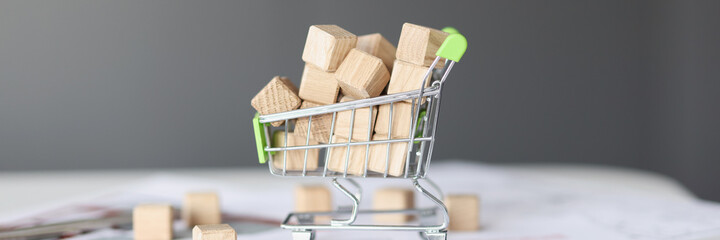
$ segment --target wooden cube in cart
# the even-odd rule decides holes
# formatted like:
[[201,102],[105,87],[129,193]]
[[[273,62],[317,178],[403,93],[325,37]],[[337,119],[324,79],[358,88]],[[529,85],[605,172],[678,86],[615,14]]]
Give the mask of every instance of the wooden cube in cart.
[[[414,191],[410,189],[400,188],[383,188],[375,191],[373,198],[373,210],[402,210],[414,208]],[[378,214],[374,215],[374,222],[388,224],[401,224],[412,220],[413,216],[408,214],[400,213],[387,213],[383,214]]]
[[[407,149],[408,143],[406,142],[395,142],[393,143],[389,143],[389,153],[388,150],[388,143],[380,144],[374,144],[370,146],[370,158],[368,168],[371,171],[385,174],[386,168],[389,176],[403,176],[406,164]],[[373,141],[380,140],[388,140],[388,136],[386,135],[376,133],[372,139]]]
[[388,69],[390,71],[392,71],[394,63],[396,51],[396,47],[386,39],[379,33],[370,34],[359,36],[357,42],[357,46],[356,48],[363,51],[371,54],[381,59]]
[[[403,25],[396,53],[396,58],[413,64],[424,66],[430,66],[436,57],[435,54],[446,38],[449,34],[445,32],[435,29],[410,23],[405,23]],[[437,68],[442,67],[444,62],[440,60],[436,66]]]
[[390,73],[381,59],[366,52],[356,49],[352,49],[335,73],[335,78],[337,79],[343,94],[348,95],[356,99],[361,99],[379,96],[387,84],[390,78]]
[[[403,102],[395,102],[391,104],[384,104],[379,107],[377,120],[374,128],[376,133],[387,135],[390,135],[394,138],[409,138],[412,130],[411,128],[414,112],[411,103]],[[392,126],[389,125],[390,121],[390,112],[392,106]],[[389,133],[389,127],[392,127],[392,134]]]
[[133,227],[134,239],[141,240],[169,240],[173,239],[173,210],[171,205],[167,204],[143,204],[136,206],[133,210]]
[[[302,171],[305,165],[305,170],[315,170],[318,166],[319,149],[316,148],[307,150],[307,166],[305,162],[305,156],[306,150],[293,150],[287,151],[287,155],[285,160],[286,151],[277,151],[273,156],[273,166],[278,169],[284,169],[293,171]],[[306,146],[306,138],[291,132],[287,134],[287,147],[296,146]],[[272,147],[285,147],[285,131],[276,131],[273,135]],[[308,144],[313,145],[317,144],[317,142],[310,140]]]
[[[366,145],[351,145],[349,148],[349,156],[348,153],[348,147],[346,146],[333,147],[329,148],[328,169],[332,171],[343,173],[345,172],[346,161],[347,159],[347,173],[350,175],[363,175],[365,171],[366,152],[369,153],[369,148],[366,148]],[[338,136],[333,136],[331,140],[332,143],[347,143],[349,139]],[[369,160],[369,154],[368,155],[368,162]]]
[[444,202],[448,210],[450,219],[448,229],[452,231],[475,231],[479,229],[479,200],[476,195],[468,194],[453,194],[446,196]]
[[[311,122],[309,117],[298,118],[295,125],[295,135],[302,137],[307,137],[307,132],[309,126],[310,128],[310,139],[322,143],[327,143],[329,142],[331,126],[332,122],[333,114],[329,112],[328,114],[314,115]],[[323,105],[307,101],[304,101],[301,106],[300,109],[322,106]]]
[[[296,109],[300,106],[302,101],[298,95],[298,89],[287,77],[275,76],[251,101],[251,105],[262,115],[284,112]],[[283,120],[270,123],[275,127],[280,126],[285,122]]]
[[193,240],[237,240],[237,235],[236,231],[232,227],[227,224],[211,224],[209,225],[198,225],[193,228],[192,232]]
[[312,25],[309,29],[302,57],[303,61],[314,65],[324,71],[331,72],[336,71],[347,55],[350,50],[356,47],[357,40],[357,36],[336,25]]
[[[387,93],[391,94],[417,90],[421,88],[421,86],[427,87],[430,85],[431,73],[424,79],[429,67],[414,64],[400,60],[395,60],[395,67],[392,72],[388,87]],[[407,99],[406,102],[412,102],[412,99]],[[425,82],[423,86],[423,81]],[[424,104],[424,99],[422,101]]]
[[310,64],[305,64],[300,86],[299,91],[299,97],[305,101],[309,101],[321,104],[334,104],[337,100],[340,88],[333,72],[326,72]]
[[[373,129],[375,125],[376,117],[378,112],[377,107],[364,107],[355,109],[354,117],[353,119],[352,110],[341,111],[336,114],[336,120],[334,132],[334,135],[340,136],[344,138],[350,138],[350,131],[352,128],[352,139],[355,141],[367,141],[371,139]],[[356,100],[351,97],[345,96],[339,102],[346,102]]]

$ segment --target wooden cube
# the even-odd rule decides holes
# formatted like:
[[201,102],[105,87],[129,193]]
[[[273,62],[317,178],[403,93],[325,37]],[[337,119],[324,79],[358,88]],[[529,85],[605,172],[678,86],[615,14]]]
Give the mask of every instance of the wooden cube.
[[[401,32],[396,53],[396,58],[413,64],[425,66],[430,66],[436,57],[435,53],[448,35],[448,33],[435,29],[409,23],[404,23]],[[436,67],[441,67],[444,65],[444,61],[439,61]]]
[[299,90],[299,97],[304,100],[322,104],[331,104],[336,102],[337,100],[340,88],[333,72],[326,72],[310,64],[305,64],[305,65]]
[[237,234],[235,230],[230,225],[226,224],[211,224],[209,225],[198,225],[193,228],[192,232],[193,240],[237,240]]
[[357,36],[336,25],[312,25],[309,29],[302,57],[303,61],[314,65],[325,71],[332,72],[336,70],[351,49],[355,48],[357,41]]
[[[366,149],[368,153],[370,148],[366,148],[366,145],[349,146],[350,151],[348,156],[348,148],[347,146],[331,147],[328,159],[328,169],[332,171],[343,173],[345,172],[345,164],[347,158],[347,173],[354,175],[363,175],[365,171]],[[332,136],[332,143],[347,143],[349,139],[339,136]],[[368,154],[368,161],[370,160]]]
[[447,195],[444,202],[448,210],[450,218],[448,229],[456,231],[475,231],[479,229],[479,201],[477,196],[470,194],[460,194],[456,195]]
[[390,74],[386,67],[380,58],[374,56],[366,52],[356,49],[352,49],[335,73],[335,77],[338,81],[343,93],[357,99],[369,98],[379,96],[387,84],[390,78]]
[[411,103],[403,102],[392,103],[392,134],[389,134],[389,127],[391,105],[389,104],[380,105],[377,120],[374,128],[376,133],[386,135],[390,135],[394,138],[409,138],[412,129],[411,128],[414,113]]
[[[377,107],[367,107],[361,108],[355,110],[354,120],[353,121],[352,110],[341,111],[336,114],[336,121],[334,131],[334,135],[346,138],[350,137],[350,129],[352,129],[352,137],[353,141],[367,141],[371,139],[372,132],[374,128],[377,114],[378,112]],[[353,101],[354,99],[345,95],[340,101],[341,102]],[[370,136],[368,135],[368,131],[370,131]]]
[[182,210],[182,218],[188,226],[214,224],[221,224],[221,215],[219,199],[217,194],[213,192],[193,192],[185,194]]
[[329,189],[323,185],[300,185],[295,188],[295,212],[315,212],[332,211],[332,201],[331,194]]
[[[277,152],[273,156],[273,165],[275,168],[282,169],[285,165],[285,169],[293,171],[302,170],[305,165],[305,150],[292,150],[287,152],[287,164],[284,163],[284,158],[285,152]],[[307,164],[305,168],[307,170],[315,170],[318,166],[318,161],[319,149],[307,149]],[[306,146],[306,138],[291,132],[287,134],[288,138],[287,147],[296,146]],[[274,147],[285,147],[285,131],[274,131],[272,145]],[[308,144],[313,145],[317,144],[317,142],[311,140]]]
[[[328,114],[316,115],[312,117],[312,121],[310,124],[310,138],[315,141],[323,143],[327,143],[329,142],[331,126],[333,118],[333,114]],[[297,136],[303,137],[307,136],[307,134],[309,119],[307,116],[302,118],[298,118],[296,122],[294,131]],[[301,106],[301,109],[321,106],[323,105],[307,101],[304,101]]]
[[133,210],[133,225],[134,239],[139,240],[171,240],[173,237],[173,211],[171,205],[167,204],[144,204],[136,206]]
[[[400,60],[395,60],[395,67],[392,72],[391,78],[388,85],[387,93],[391,94],[417,90],[421,88],[421,86],[428,87],[431,82],[431,74],[428,75],[427,78],[423,78],[427,72],[428,68],[420,65],[417,65]],[[413,102],[409,98],[406,102]],[[423,80],[425,80],[425,84],[423,86]],[[424,98],[422,102],[424,103]]]
[[358,37],[357,44],[356,48],[363,51],[371,54],[381,59],[388,69],[390,71],[392,71],[395,58],[396,51],[396,47],[386,39],[379,33],[372,33],[374,34],[369,34]]
[[[301,100],[298,94],[298,89],[288,78],[284,77],[276,76],[251,100],[251,104],[261,115],[283,112],[297,109],[301,104]],[[277,127],[282,125],[285,121],[277,121],[270,124]]]
[[[410,209],[414,208],[414,191],[402,188],[386,188],[384,189],[380,189],[375,192],[373,199],[373,210],[397,210]],[[389,214],[378,214],[374,215],[374,220],[379,223],[392,224],[401,224],[412,220],[412,215],[399,213],[393,213]]]
[[[408,143],[404,142],[396,142],[394,143],[389,143],[389,155],[388,152],[388,144],[373,144],[370,148],[370,158],[368,168],[371,171],[382,173],[386,172],[386,165],[387,167],[388,175],[395,176],[403,176],[405,172],[404,171],[406,164],[407,149]],[[387,140],[389,136],[376,133],[373,137],[372,141],[379,140]]]

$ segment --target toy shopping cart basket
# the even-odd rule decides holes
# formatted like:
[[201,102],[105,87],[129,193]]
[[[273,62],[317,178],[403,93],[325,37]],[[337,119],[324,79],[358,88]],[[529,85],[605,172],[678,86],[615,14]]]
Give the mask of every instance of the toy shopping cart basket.
[[[290,213],[280,226],[285,229],[290,229],[294,240],[314,240],[315,230],[368,230],[417,231],[424,238],[433,240],[446,239],[446,231],[449,221],[448,211],[438,196],[442,197],[442,192],[433,182],[425,178],[433,151],[443,85],[455,62],[459,61],[467,47],[466,39],[452,28],[442,29],[450,33],[437,52],[437,56],[425,74],[422,86],[417,90],[377,97],[265,115],[256,114],[253,121],[260,163],[268,163],[272,175],[290,177],[312,177],[331,178],[334,186],[352,200],[353,206],[341,207],[337,211]],[[362,191],[356,178],[410,179],[416,191],[434,203],[434,207],[427,208],[383,211],[379,210],[358,210]],[[358,215],[404,214],[416,219],[407,225],[384,225],[358,223]],[[387,136],[372,138],[374,113],[379,107],[386,108],[385,112],[381,111],[376,115],[387,114]],[[338,117],[343,114],[349,117],[348,140],[336,142],[332,133],[336,131]],[[330,127],[324,141],[316,142],[312,128],[319,126],[312,121],[329,123]],[[400,138],[394,137],[393,124],[409,126],[408,134]],[[399,111],[401,105],[410,106],[408,112],[413,117],[404,117]],[[275,136],[271,135],[273,122],[284,122],[284,127],[276,127]],[[344,180],[354,187],[355,191],[348,190],[339,180]],[[407,119],[411,124],[397,124],[393,119]],[[293,136],[289,136],[290,124],[296,121]],[[433,193],[420,184],[420,180],[434,189]],[[288,162],[288,157],[291,153],[294,158],[303,161]],[[441,69],[434,68],[442,60],[446,65]],[[353,125],[367,120],[367,127]],[[357,142],[353,136],[361,136]],[[432,84],[426,85],[429,78]],[[353,133],[358,128],[363,129]],[[302,140],[296,140],[299,135]]]

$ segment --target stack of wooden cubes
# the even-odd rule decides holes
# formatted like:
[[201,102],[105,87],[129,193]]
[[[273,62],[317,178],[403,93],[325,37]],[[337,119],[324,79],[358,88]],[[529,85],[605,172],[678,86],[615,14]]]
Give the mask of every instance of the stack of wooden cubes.
[[[385,93],[390,94],[419,89],[424,75],[435,57],[435,53],[447,36],[445,32],[409,23],[404,23],[397,48],[379,33],[358,36],[336,25],[313,25],[309,29],[302,57],[305,64],[299,90],[286,77],[275,77],[252,101],[252,105],[262,115],[343,102],[376,97]],[[412,105],[409,101],[354,110],[354,118],[351,110],[337,112],[332,133],[333,113],[296,119],[293,132],[278,131],[273,136],[273,147],[312,145],[322,143],[343,143],[408,137],[413,114]],[[392,143],[388,154],[388,144],[376,144],[367,149],[365,145],[346,147],[333,147],[328,150],[328,170],[360,175],[366,171],[386,172],[386,155],[390,156],[387,170],[390,175],[399,176],[403,173],[407,143]],[[295,150],[274,156],[275,167],[290,170],[315,170],[318,166],[319,149],[307,150],[307,162],[305,162],[306,150]],[[283,125],[282,121],[271,123],[275,127]],[[394,110],[390,124],[390,108]],[[428,77],[425,86],[431,84]]]
[[[387,91],[388,94],[398,93],[420,89],[423,82],[423,78],[435,58],[435,53],[448,35],[442,31],[409,23],[404,23],[396,52],[396,58]],[[408,100],[404,102],[380,105],[373,140],[379,140],[403,138],[409,138],[412,131],[412,119],[414,115],[412,101]],[[370,154],[369,170],[383,173],[387,171],[389,175],[398,176],[404,174],[405,162],[407,155],[407,143],[401,142],[397,143],[391,143],[388,151],[387,144],[379,144],[371,145]],[[425,80],[425,88],[431,83],[429,74]],[[392,108],[392,124],[390,113]]]

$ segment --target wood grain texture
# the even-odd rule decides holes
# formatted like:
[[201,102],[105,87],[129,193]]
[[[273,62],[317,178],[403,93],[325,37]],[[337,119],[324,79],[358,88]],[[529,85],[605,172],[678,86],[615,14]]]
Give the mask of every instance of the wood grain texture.
[[[370,160],[368,166],[368,170],[381,173],[385,173],[387,165],[388,175],[395,176],[400,176],[404,175],[405,164],[406,160],[408,143],[404,142],[397,142],[395,143],[390,143],[389,154],[388,154],[388,144],[374,144],[370,146]],[[387,140],[389,136],[376,133],[371,140]]]
[[385,38],[379,33],[374,33],[372,34],[363,35],[358,37],[357,44],[356,48],[371,54],[381,59],[388,69],[390,71],[392,71],[394,63],[396,52],[396,47]]
[[475,231],[479,229],[479,200],[476,195],[466,194],[447,195],[444,202],[448,210],[450,218],[448,229],[452,231]]
[[325,71],[332,72],[336,70],[351,49],[355,48],[357,41],[357,36],[336,25],[312,25],[309,29],[302,57],[303,61],[312,64]]
[[[310,124],[310,139],[322,143],[327,143],[329,142],[331,126],[332,122],[332,114],[323,114],[321,115],[316,115],[312,117],[312,121]],[[296,122],[294,131],[296,135],[302,137],[306,137],[308,128],[309,119],[307,116],[302,118],[298,118]],[[301,109],[321,106],[323,105],[307,101],[304,101],[301,106]]]
[[227,224],[211,224],[209,225],[199,225],[194,227],[192,231],[193,240],[237,240],[237,235],[236,230]]
[[[396,58],[414,64],[425,66],[430,66],[436,57],[435,53],[448,35],[448,33],[435,29],[410,23],[404,23],[402,29],[396,53]],[[435,68],[440,68],[444,65],[444,61],[439,61]]]
[[[367,107],[363,108],[355,109],[354,121],[350,121],[353,119],[351,110],[342,111],[337,113],[335,126],[334,135],[340,136],[344,138],[350,138],[350,131],[352,128],[352,137],[353,141],[366,141],[370,140],[375,124],[378,111],[377,107]],[[353,101],[354,99],[348,96],[343,96],[340,101],[341,102]],[[370,135],[368,135],[368,131],[370,131]]]
[[411,135],[411,130],[413,112],[411,103],[403,102],[396,102],[392,104],[392,134],[390,134],[388,130],[390,119],[390,104],[384,104],[379,107],[378,115],[374,130],[377,133],[386,135],[390,135],[394,138],[407,138]]
[[[305,165],[305,150],[292,150],[287,152],[287,164],[284,164],[284,158],[285,152],[277,152],[273,156],[273,166],[281,170],[284,166],[286,170],[303,170],[303,166]],[[319,149],[309,149],[307,152],[307,163],[306,170],[315,170],[318,166]],[[306,146],[306,138],[301,136],[297,136],[297,134],[291,132],[287,134],[288,137],[287,146]],[[272,147],[285,147],[285,131],[275,131],[273,134]],[[309,145],[315,145],[317,142],[310,140]]]
[[[424,78],[427,72],[429,67],[414,64],[400,60],[395,60],[395,67],[392,72],[388,87],[387,93],[391,94],[404,92],[421,89],[421,85],[427,88],[430,84],[430,79],[432,74],[429,74],[427,78]],[[412,102],[412,100],[404,100],[407,102]],[[423,85],[423,79],[425,79],[425,85]],[[423,104],[425,101],[423,98]]]
[[[356,145],[349,148],[350,152],[347,166],[347,173],[353,175],[363,175],[365,171],[366,147],[365,145]],[[342,146],[338,147],[333,147],[329,149],[330,152],[328,160],[328,169],[332,171],[343,173],[345,171],[346,161],[348,150],[348,146]],[[339,136],[332,136],[332,143],[347,143],[349,139]],[[369,147],[367,151],[369,154]]]
[[[286,77],[276,76],[251,100],[251,104],[256,111],[263,115],[288,111],[296,109],[300,106],[302,101],[298,94],[298,88]],[[275,127],[281,126],[285,121],[279,121],[271,123]]]
[[188,226],[214,224],[221,224],[221,213],[219,199],[217,194],[213,192],[190,192],[185,195],[182,207],[182,218]]
[[299,97],[304,100],[322,104],[332,104],[337,101],[340,88],[333,72],[326,72],[310,64],[306,64],[303,71],[299,92]]
[[352,49],[346,58],[335,73],[335,77],[342,89],[343,93],[357,99],[361,99],[379,96],[387,84],[390,78],[390,74],[386,67],[380,58],[374,56],[366,52],[356,49]]
[[168,204],[143,204],[136,206],[133,210],[133,229],[134,239],[139,240],[169,240],[173,239],[173,213],[172,206]]
[[[400,188],[383,188],[375,191],[373,198],[373,210],[396,210],[411,209],[415,207],[414,195],[414,191],[410,189]],[[402,224],[412,220],[413,219],[412,215],[398,213],[393,214],[377,214],[373,216],[375,222],[386,224]]]

